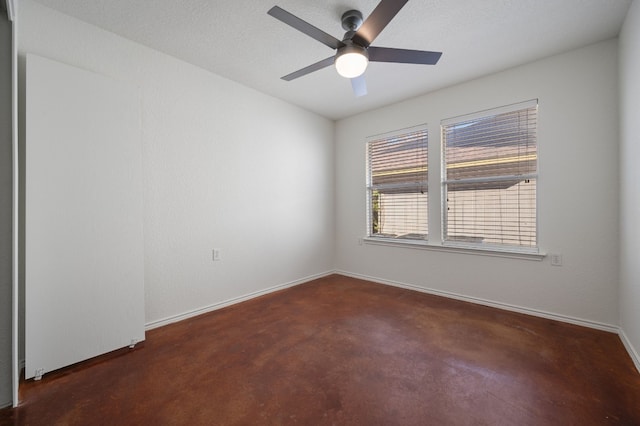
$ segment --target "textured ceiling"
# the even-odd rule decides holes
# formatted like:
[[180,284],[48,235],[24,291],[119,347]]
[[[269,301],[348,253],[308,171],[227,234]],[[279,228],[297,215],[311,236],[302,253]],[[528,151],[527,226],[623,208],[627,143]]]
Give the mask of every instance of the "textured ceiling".
[[275,4],[341,40],[344,32],[340,24],[340,14],[349,9],[359,9],[366,16],[378,5],[375,0],[36,0],[42,4],[245,85],[287,101],[332,119],[338,119],[551,55],[617,36],[632,0],[410,0],[374,42],[376,46],[439,51],[444,52],[440,62],[434,66],[379,63],[371,63],[366,73],[368,96],[357,98],[353,95],[349,80],[342,78],[330,67],[290,82],[282,81],[280,77],[332,55],[333,50],[267,15],[267,11]]

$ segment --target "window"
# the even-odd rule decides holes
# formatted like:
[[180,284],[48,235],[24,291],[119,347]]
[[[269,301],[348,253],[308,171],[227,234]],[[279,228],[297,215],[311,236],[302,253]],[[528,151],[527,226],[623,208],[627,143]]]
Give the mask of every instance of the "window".
[[368,202],[368,236],[392,239],[417,240],[426,240],[428,232],[428,194],[427,163],[428,141],[426,127],[403,131],[390,135],[370,138],[367,144],[368,168],[367,184]]
[[537,252],[536,182],[537,178],[537,100],[471,115],[442,121],[443,195],[443,244],[456,245]]

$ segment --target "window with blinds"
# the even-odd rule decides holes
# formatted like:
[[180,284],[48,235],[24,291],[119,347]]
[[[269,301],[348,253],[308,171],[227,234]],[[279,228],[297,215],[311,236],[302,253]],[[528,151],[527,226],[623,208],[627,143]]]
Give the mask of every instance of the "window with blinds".
[[537,170],[537,100],[442,121],[443,193],[443,241],[445,245],[475,246],[537,251],[537,199],[536,192]]
[[427,129],[422,127],[418,129],[407,130],[388,136],[372,138],[367,142],[368,170],[368,182],[367,187],[368,199],[369,237],[426,241],[428,233],[428,185],[427,172],[428,144]]

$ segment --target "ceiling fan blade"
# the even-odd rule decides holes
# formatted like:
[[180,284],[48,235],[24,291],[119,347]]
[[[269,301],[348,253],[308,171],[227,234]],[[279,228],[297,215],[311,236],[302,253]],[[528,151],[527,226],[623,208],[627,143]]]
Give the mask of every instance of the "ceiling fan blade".
[[312,25],[292,14],[277,6],[273,6],[267,13],[275,18],[292,27],[309,36],[331,48],[336,49],[345,45],[344,43],[336,38]]
[[413,50],[378,47],[372,47],[374,46],[368,48],[369,61],[376,62],[388,62],[399,63],[416,64],[435,65],[441,57],[442,52],[436,52]]
[[286,81],[290,81],[326,67],[330,66],[334,64],[334,56],[330,57],[313,64],[292,73],[280,78]]
[[351,83],[353,91],[356,97],[359,97],[367,95],[367,91],[366,82],[364,75],[361,75],[361,76],[354,78],[351,79]]
[[352,41],[364,47],[368,47],[408,1],[409,0],[381,0],[378,5],[364,22],[360,28],[353,37]]

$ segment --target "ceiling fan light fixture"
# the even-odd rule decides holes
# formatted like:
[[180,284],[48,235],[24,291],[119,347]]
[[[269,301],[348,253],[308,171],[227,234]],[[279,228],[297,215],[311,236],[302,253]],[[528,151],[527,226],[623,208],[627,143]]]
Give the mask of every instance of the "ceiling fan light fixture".
[[337,71],[342,77],[349,78],[354,78],[364,74],[369,62],[368,54],[365,48],[354,44],[348,44],[338,50],[335,59],[335,66]]

